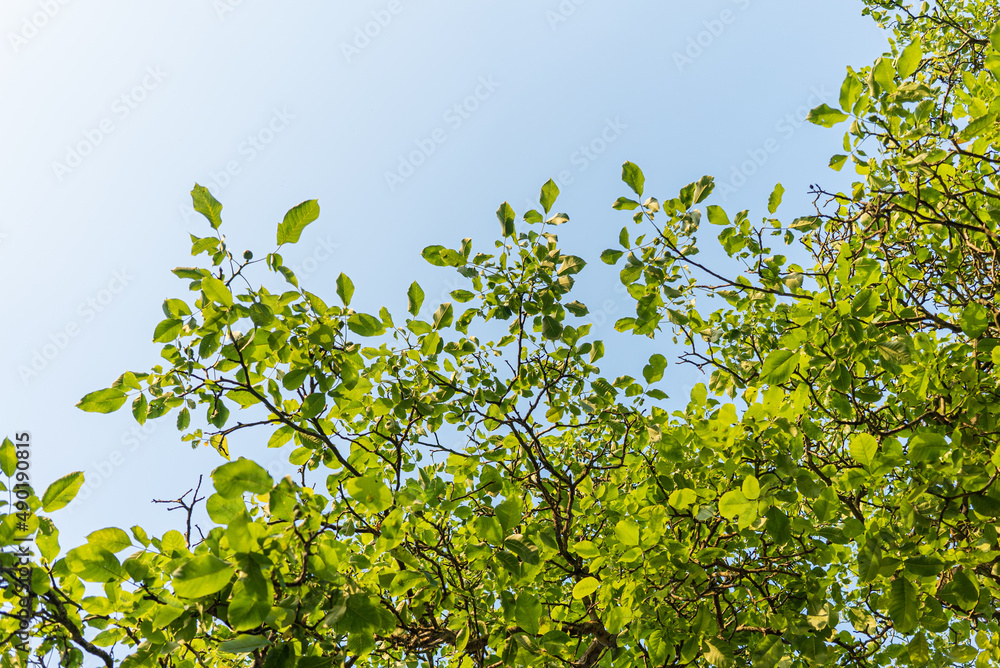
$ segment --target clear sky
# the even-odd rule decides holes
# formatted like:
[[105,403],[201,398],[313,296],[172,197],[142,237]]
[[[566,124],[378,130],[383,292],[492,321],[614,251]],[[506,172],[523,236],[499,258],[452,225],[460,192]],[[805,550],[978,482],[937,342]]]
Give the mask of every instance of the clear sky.
[[[68,548],[97,527],[143,525],[157,533],[179,525],[153,498],[175,498],[222,461],[208,449],[194,451],[180,441],[171,416],[140,430],[126,409],[107,417],[73,408],[84,393],[106,387],[124,370],[145,371],[160,360],[152,338],[164,298],[188,295],[169,269],[192,264],[188,231],[206,237],[210,228],[189,207],[193,183],[210,186],[224,205],[224,231],[232,248],[269,252],[283,212],[303,200],[318,198],[323,214],[284,255],[312,292],[332,297],[339,272],[353,277],[358,309],[404,313],[406,285],[419,279],[429,302],[447,300],[454,274],[427,266],[418,255],[423,246],[473,237],[477,248],[490,247],[498,228],[493,211],[508,199],[520,216],[550,176],[563,190],[556,207],[572,218],[560,231],[565,250],[590,260],[579,286],[608,345],[607,375],[638,374],[651,352],[673,353],[666,342],[644,343],[615,334],[612,323],[632,311],[616,280],[597,260],[601,249],[614,246],[628,216],[609,207],[627,189],[620,181],[621,162],[631,159],[645,171],[648,193],[663,199],[707,173],[721,182],[713,202],[759,217],[775,182],[788,189],[780,214],[789,217],[810,213],[809,183],[838,184],[848,178],[825,167],[844,133],[802,123],[807,111],[825,101],[835,106],[846,65],[866,66],[885,49],[885,36],[862,14],[860,1],[744,0],[671,1],[521,0],[436,3],[404,0],[265,2],[261,0],[173,0],[163,3],[6,0],[0,12],[0,267],[5,309],[0,336],[0,432],[32,431],[36,489],[73,470],[84,470],[88,483],[77,502],[55,515]],[[663,389],[682,399],[701,378],[692,369],[670,365]],[[244,438],[233,455],[258,455],[276,476],[290,471],[279,454]]]

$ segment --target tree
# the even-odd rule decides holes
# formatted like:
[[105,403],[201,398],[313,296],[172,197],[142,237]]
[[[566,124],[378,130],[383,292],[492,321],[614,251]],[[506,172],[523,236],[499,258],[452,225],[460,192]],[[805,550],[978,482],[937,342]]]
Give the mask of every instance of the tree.
[[[193,240],[192,255],[208,255],[207,266],[176,268],[194,299],[168,299],[154,333],[166,365],[129,373],[81,400],[80,409],[106,413],[130,403],[137,421],[174,417],[185,441],[213,446],[226,461],[214,470],[206,507],[215,525],[201,539],[186,529],[151,538],[140,527],[94,531],[85,544],[63,552],[50,513],[69,502],[83,479],[75,472],[12,510],[0,525],[0,543],[11,544],[25,521],[41,555],[23,572],[6,552],[3,572],[29,580],[30,635],[68,667],[90,656],[109,666],[324,666],[444,664],[460,668],[508,665],[599,666],[993,665],[1000,657],[1000,498],[997,414],[1000,323],[995,281],[1000,205],[996,180],[1000,29],[995,6],[947,0],[915,9],[895,2],[868,2],[867,13],[892,30],[891,53],[845,79],[838,109],[822,105],[810,117],[825,127],[852,119],[834,169],[852,164],[860,179],[845,193],[815,188],[816,212],[786,223],[775,217],[784,189],[775,187],[761,224],[709,203],[714,181],[706,176],[663,202],[648,196],[640,167],[625,162],[621,177],[632,192],[613,206],[634,213],[602,260],[616,266],[637,310],[615,328],[653,338],[669,328],[686,349],[680,360],[711,373],[682,410],[664,409],[665,355],[652,355],[639,378],[601,373],[605,344],[590,335],[587,306],[573,298],[574,278],[587,262],[561,250],[553,227],[569,220],[554,208],[559,189],[550,180],[521,221],[506,202],[497,211],[502,236],[488,252],[473,252],[473,242],[424,248],[426,261],[458,272],[466,284],[432,314],[422,311],[423,291],[415,282],[408,290],[408,317],[354,311],[352,280],[339,276],[334,306],[300,286],[277,252],[320,215],[314,200],[291,209],[277,229],[277,249],[260,260],[234,256],[220,232],[222,206],[200,185],[191,196],[217,235]],[[300,478],[275,481],[255,461],[229,458],[228,436],[246,429],[278,447],[292,441]],[[729,264],[697,260],[697,233],[703,218],[717,227]],[[13,612],[0,620],[4,667],[27,663],[11,644],[20,623]],[[7,440],[0,451],[3,472],[16,476],[16,447]]]

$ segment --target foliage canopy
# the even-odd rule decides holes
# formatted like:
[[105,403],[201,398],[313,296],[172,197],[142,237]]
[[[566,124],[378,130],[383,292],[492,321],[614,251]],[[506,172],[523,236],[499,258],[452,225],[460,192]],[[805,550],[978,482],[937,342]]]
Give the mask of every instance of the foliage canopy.
[[[301,286],[278,252],[320,215],[314,200],[293,208],[278,227],[275,252],[235,257],[221,233],[191,241],[204,266],[176,268],[191,295],[166,300],[154,335],[166,364],[144,373],[130,372],[81,400],[80,409],[104,413],[130,405],[137,422],[172,417],[188,442],[213,446],[227,461],[214,470],[206,507],[214,525],[201,540],[188,529],[153,538],[139,527],[94,531],[86,544],[63,551],[50,513],[71,500],[83,478],[75,472],[4,517],[0,544],[13,543],[19,521],[27,521],[40,554],[23,572],[7,552],[3,566],[8,576],[28,575],[32,597],[11,603],[30,607],[38,657],[57,652],[63,666],[80,665],[86,653],[109,666],[417,666],[619,666],[994,665],[1000,658],[1000,452],[997,448],[1000,332],[996,279],[1000,217],[996,154],[1000,36],[995,5],[950,0],[916,7],[869,1],[866,12],[891,30],[890,53],[844,80],[838,109],[823,105],[810,118],[824,127],[851,120],[833,169],[851,166],[859,178],[845,193],[816,189],[816,212],[787,222],[775,217],[784,189],[776,187],[761,223],[711,203],[713,180],[707,176],[662,201],[647,196],[642,170],[626,162],[621,174],[628,191],[613,207],[633,214],[601,261],[616,266],[636,310],[615,329],[653,338],[668,329],[685,347],[681,360],[711,373],[683,408],[664,409],[666,356],[653,354],[639,379],[602,373],[605,344],[591,336],[587,306],[573,298],[574,278],[588,263],[562,250],[553,228],[569,219],[554,208],[559,189],[550,180],[541,190],[538,208],[519,217],[506,202],[497,211],[502,237],[486,252],[474,252],[472,241],[423,249],[426,261],[459,273],[465,285],[434,313],[423,310],[424,292],[415,282],[408,290],[408,317],[354,311],[352,281],[340,275],[333,305]],[[292,442],[300,479],[275,480],[254,460],[230,457],[228,436],[251,429],[276,448]],[[704,219],[713,226],[729,263],[700,261],[696,236]],[[26,665],[13,644],[18,618],[4,614],[2,666]],[[223,208],[205,188],[195,186],[194,206],[218,231]],[[2,471],[16,479],[16,450],[8,440],[0,450]],[[250,277],[262,262],[275,276],[256,288]]]

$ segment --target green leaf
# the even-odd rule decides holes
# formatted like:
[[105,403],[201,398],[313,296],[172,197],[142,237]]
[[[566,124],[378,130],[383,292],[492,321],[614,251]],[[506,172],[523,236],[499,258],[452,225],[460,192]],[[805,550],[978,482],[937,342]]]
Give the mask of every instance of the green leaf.
[[781,203],[785,189],[779,182],[775,187],[768,199],[768,210],[770,214],[774,214]]
[[988,518],[996,518],[1000,517],[1000,500],[992,496],[985,494],[976,494],[969,497],[972,506],[978,514]]
[[516,555],[519,560],[530,565],[538,565],[540,562],[537,549],[515,536],[511,536],[504,540],[504,546],[511,552]]
[[864,85],[857,74],[852,68],[848,67],[848,73],[841,87],[839,100],[841,108],[848,110],[852,109],[855,105],[860,97],[861,92],[864,90]]
[[400,571],[393,579],[389,587],[390,593],[395,596],[402,596],[412,589],[425,587],[428,582],[426,577],[421,573],[413,571]]
[[89,543],[71,550],[66,554],[65,561],[67,567],[84,581],[91,582],[109,582],[127,577],[118,560],[112,553],[96,545]]
[[917,590],[915,586],[904,577],[898,577],[891,583],[888,599],[888,614],[895,628],[899,633],[908,634],[916,628],[918,611]]
[[282,265],[275,266],[275,270],[282,274],[282,275],[288,283],[298,288],[298,280],[292,270]]
[[788,662],[781,661],[785,656],[785,646],[780,636],[775,635],[771,635],[766,637],[757,644],[753,651],[758,657],[753,666],[761,666],[765,668],[775,668],[778,666],[785,666]]
[[320,213],[320,208],[317,200],[309,200],[299,204],[288,211],[277,229],[277,244],[280,246],[286,243],[297,243],[304,228],[309,224],[317,219]]
[[994,129],[997,123],[997,114],[989,113],[968,123],[959,134],[962,141],[969,141],[977,138]]
[[441,329],[452,325],[454,313],[452,304],[448,302],[440,305],[433,315],[433,319],[432,320],[434,329]]
[[355,290],[354,285],[350,278],[343,273],[340,273],[336,281],[337,288],[336,289],[338,295],[345,306],[349,306]]
[[920,577],[932,577],[941,573],[946,566],[945,562],[933,556],[918,556],[905,560],[905,566],[906,570]]
[[0,446],[0,469],[6,477],[12,477],[16,471],[17,459],[17,453],[16,448],[13,443],[9,438],[5,438]]
[[217,493],[209,496],[206,502],[206,510],[212,521],[222,525],[227,525],[235,518],[243,514],[246,507],[242,499],[238,496],[232,498],[228,498]]
[[848,157],[849,156],[839,154],[831,157],[828,166],[835,171],[840,171],[846,162]]
[[611,606],[607,611],[604,621],[606,627],[609,633],[617,635],[623,631],[625,627],[631,620],[633,616],[631,610],[622,606]]
[[667,366],[667,358],[661,354],[657,353],[649,357],[649,363],[645,365],[642,372],[644,378],[648,384],[656,383],[663,378],[665,370]]
[[254,461],[241,457],[240,458],[222,465],[213,470],[211,475],[216,489],[221,496],[228,498],[237,498],[245,492],[250,492],[254,494],[264,494],[270,491],[274,485],[273,480],[266,470]]
[[546,214],[550,211],[560,192],[558,187],[554,181],[550,179],[542,186],[540,197],[540,202]]
[[798,366],[799,356],[797,352],[786,350],[775,350],[768,354],[765,360],[762,368],[761,377],[763,381],[771,385],[780,385],[788,381]]
[[369,314],[359,313],[355,313],[348,319],[347,324],[348,328],[353,332],[361,336],[368,337],[381,335],[385,333],[385,328],[382,322],[377,318]]
[[194,256],[198,255],[202,253],[212,254],[218,250],[220,245],[220,240],[215,237],[211,237],[199,238],[191,234],[192,244],[191,254]]
[[110,413],[118,410],[126,401],[126,394],[117,389],[110,388],[88,393],[75,405],[80,409],[87,412]]
[[177,299],[165,299],[161,307],[165,316],[169,318],[179,319],[191,315],[190,307],[183,300]]
[[978,338],[989,328],[991,319],[989,311],[984,307],[976,302],[972,302],[966,306],[961,315],[960,324],[963,332],[970,338]]
[[389,508],[393,503],[393,496],[391,491],[382,480],[369,476],[350,479],[345,486],[349,495],[357,501],[365,505],[374,512],[381,512]]
[[741,491],[746,498],[751,501],[758,499],[760,495],[760,487],[758,479],[753,474],[747,475],[743,482]]
[[265,621],[272,607],[273,600],[273,588],[255,567],[246,577],[241,577],[233,586],[228,605],[227,618],[230,625],[235,631],[244,631],[258,627]]
[[1000,53],[1000,20],[994,26],[991,31],[989,35],[989,39],[994,50]]
[[154,330],[153,342],[162,343],[173,341],[183,328],[183,322],[178,319],[168,319],[160,322]]
[[[282,385],[285,389],[292,390],[298,389],[310,374],[310,368],[298,368],[296,369],[290,369],[281,380]],[[291,433],[289,433],[289,437],[291,437]],[[279,447],[276,445],[272,447]]]
[[531,209],[524,214],[522,218],[527,222],[531,224],[535,224],[542,223],[544,219],[542,214],[535,209]]
[[87,535],[87,541],[102,548],[107,550],[112,553],[117,553],[132,546],[132,542],[128,535],[122,529],[113,527],[95,531]]
[[441,256],[442,252],[446,250],[442,245],[432,245],[423,249],[421,256],[429,263],[435,266],[448,266],[446,261]]
[[721,638],[712,638],[704,640],[703,651],[705,659],[709,664],[718,668],[730,668],[734,663],[734,651],[727,641]]
[[496,213],[496,215],[501,224],[501,233],[504,238],[514,236],[515,232],[515,221],[516,215],[509,203],[505,201],[501,204]]
[[51,512],[63,508],[75,498],[84,481],[84,474],[81,472],[74,472],[60,478],[51,484],[46,490],[42,498],[42,507],[45,512]]
[[586,577],[575,585],[572,591],[572,595],[574,599],[579,600],[593,593],[598,590],[600,583],[595,577]]
[[874,314],[881,304],[881,299],[878,292],[874,290],[866,288],[861,290],[852,300],[851,305],[851,314],[858,318],[866,318]]
[[896,64],[897,71],[901,79],[909,78],[918,68],[923,55],[920,40],[918,39],[906,47],[900,55]]
[[979,599],[980,589],[977,577],[974,573],[963,567],[962,569],[956,572],[952,580],[948,585],[945,597],[963,610],[970,611],[974,609],[978,603]]
[[697,502],[698,496],[695,490],[688,488],[681,488],[673,491],[668,498],[669,505],[679,510],[683,511],[687,509]]
[[907,653],[909,657],[909,664],[915,666],[924,666],[929,665],[931,656],[930,647],[926,638],[925,634],[922,632],[915,636],[907,645]]
[[274,314],[270,307],[260,302],[254,302],[249,308],[249,314],[254,325],[260,327],[265,327],[274,321]]
[[685,188],[685,191],[693,186],[693,190],[691,196],[691,206],[701,203],[711,194],[715,187],[714,177],[706,175],[693,184]]
[[503,541],[503,531],[502,527],[497,519],[493,517],[482,516],[477,518],[472,525],[472,529],[477,536],[483,540],[498,544]]
[[1000,80],[1000,53],[994,50],[986,53],[986,56],[984,60],[984,65],[987,70],[990,71],[995,79]]
[[612,208],[619,210],[633,210],[639,207],[639,202],[624,197],[620,197],[613,203]]
[[505,533],[509,533],[521,522],[523,510],[521,500],[513,496],[508,498],[496,507],[494,511],[503,528]]
[[233,297],[229,289],[223,281],[213,276],[208,276],[202,279],[201,284],[202,289],[207,297],[214,302],[222,305],[226,307],[233,307]]
[[208,270],[204,270],[192,267],[177,267],[171,270],[176,276],[183,279],[200,280]]
[[152,627],[154,631],[164,628],[184,614],[185,610],[182,606],[162,605],[157,608],[152,620]]
[[576,543],[572,548],[575,553],[587,559],[593,559],[599,557],[602,553],[598,546],[591,541],[582,540]]
[[913,462],[932,461],[938,460],[943,453],[948,449],[948,442],[942,434],[928,431],[919,431],[911,436],[908,440],[909,459]]
[[709,222],[714,225],[727,226],[731,226],[731,222],[726,212],[722,207],[715,205],[709,205],[707,208],[707,214]]
[[614,326],[616,331],[623,332],[630,330],[635,328],[636,324],[636,318],[627,317],[617,320]]
[[770,508],[766,513],[767,522],[765,528],[768,534],[779,544],[785,544],[791,540],[790,523],[787,515],[775,508]]
[[865,467],[870,469],[878,450],[878,443],[876,439],[869,434],[858,434],[851,436],[849,450],[850,456]]
[[627,519],[623,519],[616,524],[615,533],[618,538],[623,544],[631,546],[637,546],[640,542],[640,532],[639,525],[633,521]]
[[308,395],[302,402],[300,412],[300,416],[304,419],[311,419],[317,417],[324,410],[326,403],[326,395],[321,392],[316,392]]
[[235,571],[235,567],[211,554],[192,557],[172,573],[172,583],[175,594],[183,598],[200,598],[215,593],[228,585]]
[[410,286],[407,293],[408,299],[408,310],[411,315],[415,316],[417,315],[424,300],[425,294],[417,282],[413,282]]
[[346,606],[343,617],[336,625],[337,630],[357,634],[368,634],[377,633],[381,630],[390,630],[394,627],[393,615],[365,594],[359,593],[347,597]]
[[580,257],[569,255],[565,255],[561,257],[561,263],[557,272],[557,276],[571,275],[576,274],[583,270],[587,263]]
[[745,496],[742,490],[732,490],[724,494],[720,499],[718,507],[720,514],[727,519],[732,519],[736,517],[751,514],[756,510],[756,502],[749,499]]
[[515,608],[515,619],[520,627],[529,634],[537,634],[539,630],[539,621],[543,611],[543,607],[540,601],[531,593],[527,591],[522,591],[517,596]]
[[194,211],[202,214],[209,222],[213,229],[218,229],[221,224],[221,211],[223,207],[207,188],[196,183],[191,193]]
[[801,217],[794,220],[789,227],[803,232],[807,232],[817,228],[821,225],[821,219],[816,216],[810,216],[806,217]]
[[809,112],[807,119],[811,122],[824,127],[829,128],[847,119],[849,116],[840,110],[829,107],[827,104],[823,104]]
[[896,72],[891,63],[886,57],[879,57],[876,61],[872,71],[872,79],[887,93],[893,93],[896,91],[895,76]]
[[621,251],[612,249],[604,250],[599,258],[606,264],[613,265],[621,258],[624,253]]
[[631,162],[626,161],[622,167],[622,181],[632,189],[639,196],[643,195],[644,183],[644,175],[638,166]]
[[260,635],[254,635],[242,634],[233,639],[222,642],[219,646],[220,651],[233,654],[248,653],[270,646],[271,642],[264,636]]

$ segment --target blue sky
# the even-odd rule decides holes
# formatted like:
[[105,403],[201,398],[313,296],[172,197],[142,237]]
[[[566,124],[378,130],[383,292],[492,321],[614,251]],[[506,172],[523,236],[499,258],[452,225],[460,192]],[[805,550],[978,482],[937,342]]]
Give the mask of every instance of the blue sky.
[[[0,12],[0,128],[0,277],[6,287],[0,389],[0,430],[33,432],[32,474],[39,489],[66,472],[83,470],[89,483],[76,503],[57,514],[67,548],[98,527],[141,524],[158,533],[180,522],[149,500],[176,497],[220,462],[215,453],[181,444],[171,417],[140,430],[126,409],[107,417],[82,413],[73,406],[84,393],[107,386],[125,369],[144,371],[160,360],[152,336],[165,297],[186,296],[186,286],[168,271],[191,262],[188,232],[206,236],[209,229],[189,207],[193,183],[208,185],[224,205],[224,231],[232,248],[269,252],[283,212],[303,200],[318,198],[323,215],[284,256],[312,292],[333,296],[338,273],[352,276],[358,308],[404,313],[406,285],[419,279],[430,305],[457,287],[452,274],[429,266],[418,255],[424,246],[472,237],[477,248],[490,247],[498,228],[493,211],[506,199],[520,215],[550,176],[563,190],[556,207],[572,218],[560,231],[564,249],[591,261],[578,284],[608,345],[607,375],[637,374],[652,351],[672,355],[668,336],[656,344],[615,336],[612,323],[632,311],[614,276],[597,261],[629,218],[609,205],[627,190],[620,180],[621,162],[631,159],[645,171],[648,194],[665,199],[706,173],[717,177],[716,203],[760,217],[772,187],[780,180],[788,191],[779,214],[790,217],[810,213],[809,183],[835,186],[849,179],[825,167],[841,143],[843,128],[827,130],[802,122],[807,110],[825,101],[835,106],[846,65],[866,66],[885,49],[885,36],[862,14],[860,1],[714,0],[695,3],[581,0],[438,3],[386,0],[351,3],[184,0],[162,3],[7,0]],[[663,389],[681,399],[701,377],[689,368],[671,365]],[[289,471],[275,452],[248,441],[234,454],[259,455],[277,476]]]

